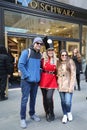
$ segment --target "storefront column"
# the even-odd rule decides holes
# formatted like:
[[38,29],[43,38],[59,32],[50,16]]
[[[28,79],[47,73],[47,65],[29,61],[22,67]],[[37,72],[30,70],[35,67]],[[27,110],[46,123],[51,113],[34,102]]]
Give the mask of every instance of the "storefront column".
[[2,8],[0,8],[0,44],[5,44],[4,29],[4,13]]

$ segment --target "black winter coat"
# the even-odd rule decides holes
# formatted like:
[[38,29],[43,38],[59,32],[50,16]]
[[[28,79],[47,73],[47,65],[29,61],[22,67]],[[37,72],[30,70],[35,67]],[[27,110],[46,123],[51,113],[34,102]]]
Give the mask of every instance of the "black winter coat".
[[85,74],[85,78],[87,81],[87,65],[86,63]]
[[73,56],[72,59],[74,60],[76,67],[76,74],[80,74],[81,71],[82,73],[82,63],[77,60],[77,56]]
[[4,75],[12,74],[11,73],[11,66],[10,68],[11,65],[8,55],[4,54],[0,54],[0,77]]

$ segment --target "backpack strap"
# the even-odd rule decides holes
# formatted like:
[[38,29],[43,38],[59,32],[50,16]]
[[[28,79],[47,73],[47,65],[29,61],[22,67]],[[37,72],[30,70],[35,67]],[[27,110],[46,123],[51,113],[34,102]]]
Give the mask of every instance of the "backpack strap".
[[29,47],[28,49],[28,58],[29,58],[31,53],[31,49]]

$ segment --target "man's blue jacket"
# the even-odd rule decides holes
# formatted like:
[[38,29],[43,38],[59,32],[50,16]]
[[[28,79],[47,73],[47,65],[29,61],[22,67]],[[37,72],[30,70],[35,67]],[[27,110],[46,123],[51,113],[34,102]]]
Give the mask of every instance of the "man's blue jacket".
[[[21,79],[24,79],[29,82],[35,82],[36,83],[40,81],[40,62],[41,56],[40,52],[36,52],[33,48],[33,47],[34,46],[30,47],[30,53],[28,50],[28,49],[23,50],[19,59],[18,64],[18,70],[22,71],[21,72]],[[29,53],[29,57],[28,56]]]

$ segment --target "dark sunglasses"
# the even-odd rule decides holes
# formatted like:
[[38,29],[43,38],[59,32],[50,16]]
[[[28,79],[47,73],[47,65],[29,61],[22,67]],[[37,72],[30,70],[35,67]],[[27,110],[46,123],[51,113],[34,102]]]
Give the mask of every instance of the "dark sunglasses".
[[42,45],[42,43],[40,43],[36,42],[37,45]]
[[64,56],[68,56],[66,55],[60,55],[64,57]]

